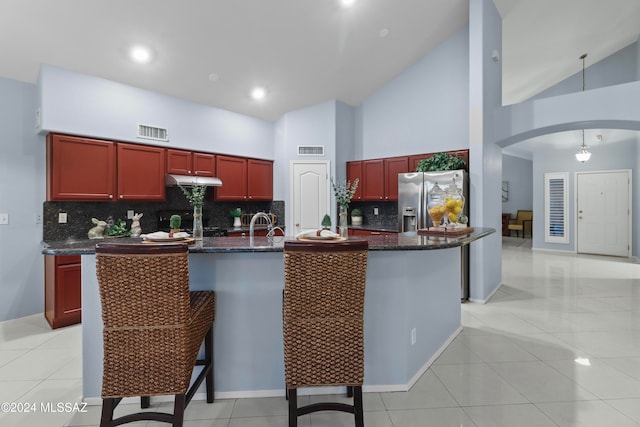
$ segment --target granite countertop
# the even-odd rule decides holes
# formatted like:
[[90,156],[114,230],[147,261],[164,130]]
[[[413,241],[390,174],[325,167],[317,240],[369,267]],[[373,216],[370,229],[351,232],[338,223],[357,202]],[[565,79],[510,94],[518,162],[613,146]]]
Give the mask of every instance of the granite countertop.
[[[414,233],[402,233],[387,235],[365,236],[351,236],[349,240],[367,240],[369,244],[369,250],[375,251],[394,250],[423,250],[442,249],[463,246],[495,232],[495,229],[476,227],[472,233],[460,236],[418,235]],[[288,236],[286,237],[275,237],[272,242],[265,237],[254,237],[252,245],[249,237],[205,237],[201,245],[195,244],[190,246],[190,252],[197,253],[226,253],[249,252],[282,252],[285,240],[290,240],[294,237]],[[96,243],[108,242],[119,243],[140,243],[142,238],[117,238],[119,239],[79,240],[72,240],[49,242],[43,242],[42,253],[46,255],[85,255],[94,253]]]

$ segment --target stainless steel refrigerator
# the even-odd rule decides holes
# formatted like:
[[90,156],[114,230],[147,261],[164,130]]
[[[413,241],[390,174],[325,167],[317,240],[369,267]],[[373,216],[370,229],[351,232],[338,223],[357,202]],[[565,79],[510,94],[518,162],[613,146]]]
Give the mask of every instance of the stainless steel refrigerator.
[[[468,173],[462,169],[453,171],[404,173],[398,175],[398,230],[402,232],[415,233],[419,229],[430,227],[432,223],[427,211],[428,195],[436,183],[444,192],[455,181],[458,188],[460,188],[465,199],[463,214],[469,217],[469,182]],[[469,246],[462,246],[461,285],[461,301],[467,301],[469,292]],[[469,218],[469,225],[473,222],[473,218]]]

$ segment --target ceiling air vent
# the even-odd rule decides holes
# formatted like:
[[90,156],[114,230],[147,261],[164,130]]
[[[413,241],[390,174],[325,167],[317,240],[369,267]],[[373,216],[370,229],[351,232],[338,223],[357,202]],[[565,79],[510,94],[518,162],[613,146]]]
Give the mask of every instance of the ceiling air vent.
[[138,124],[138,138],[148,139],[152,140],[161,141],[168,141],[168,130],[164,128],[140,124]]
[[324,156],[324,146],[298,146],[298,156]]

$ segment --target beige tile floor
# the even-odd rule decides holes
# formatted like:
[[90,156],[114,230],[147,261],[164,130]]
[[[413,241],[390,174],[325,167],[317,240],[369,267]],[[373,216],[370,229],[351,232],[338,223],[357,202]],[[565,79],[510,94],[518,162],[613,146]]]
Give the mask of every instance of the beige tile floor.
[[[503,285],[487,305],[463,304],[463,331],[408,393],[364,393],[365,423],[367,427],[535,427],[573,426],[586,427],[640,426],[640,265],[618,258],[531,251],[529,239],[503,238]],[[80,351],[80,328],[76,326],[51,331],[40,315],[0,323],[0,402],[37,403],[38,413],[0,413],[0,426],[54,427],[59,426],[98,426],[100,407],[90,407],[86,413],[42,413],[39,403],[80,402],[81,390]],[[266,427],[287,425],[287,402],[281,398],[217,400],[212,406],[195,400],[187,409],[185,427]],[[324,413],[301,417],[300,427],[330,427],[353,426],[352,415],[338,413]],[[137,405],[124,405],[119,412],[137,410]],[[301,403],[320,399],[315,396],[301,398]],[[161,423],[138,423],[137,427]]]

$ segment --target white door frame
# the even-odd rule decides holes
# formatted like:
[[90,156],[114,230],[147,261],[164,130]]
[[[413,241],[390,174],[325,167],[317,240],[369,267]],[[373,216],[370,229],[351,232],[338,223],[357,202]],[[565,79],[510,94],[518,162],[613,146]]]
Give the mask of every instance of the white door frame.
[[632,188],[633,184],[632,169],[619,169],[615,170],[582,171],[576,171],[574,174],[574,191],[573,214],[573,236],[574,252],[578,254],[578,238],[577,234],[578,230],[578,174],[614,173],[627,172],[629,180],[628,193],[629,210],[628,221],[628,246],[627,257],[632,257],[633,239],[632,221],[633,215],[633,200],[632,198],[633,192]]
[[326,183],[327,181],[327,206],[330,211],[330,214],[333,219],[334,215],[333,208],[331,204],[331,190],[329,177],[331,172],[330,167],[330,160],[290,160],[290,165],[289,180],[290,184],[289,195],[289,213],[288,217],[290,218],[287,230],[288,229],[295,233],[296,227],[295,228],[294,208],[294,165],[301,164],[325,164],[327,172]]

